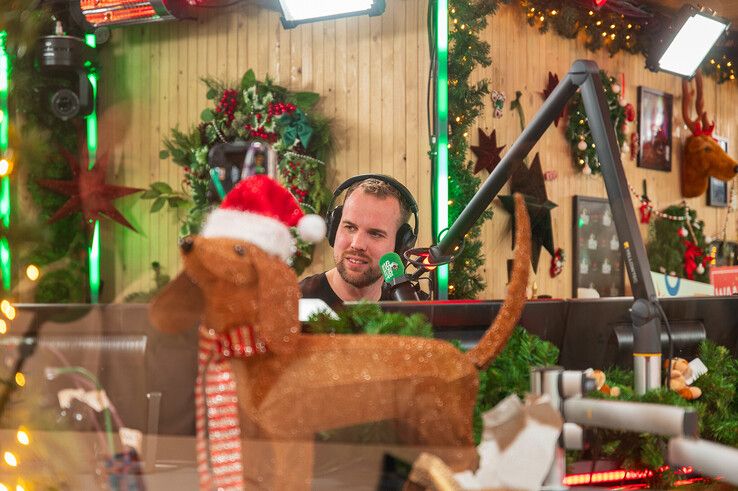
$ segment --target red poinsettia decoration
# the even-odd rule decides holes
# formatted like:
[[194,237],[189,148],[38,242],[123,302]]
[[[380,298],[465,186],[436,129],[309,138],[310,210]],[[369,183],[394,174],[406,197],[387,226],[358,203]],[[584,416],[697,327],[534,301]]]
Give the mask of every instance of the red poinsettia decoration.
[[73,177],[70,181],[44,179],[40,179],[36,182],[43,187],[63,195],[69,196],[68,200],[59,208],[48,221],[52,223],[77,211],[82,212],[87,230],[91,233],[95,221],[105,216],[135,231],[137,231],[114,206],[112,202],[118,198],[145,190],[137,188],[110,185],[105,182],[108,159],[108,155],[104,154],[97,159],[93,168],[89,169],[89,159],[86,145],[80,145],[81,153],[79,160],[64,148],[59,149],[72,171]]
[[685,246],[684,259],[684,266],[685,274],[688,279],[693,280],[695,272],[698,274],[704,273],[706,265],[711,261],[712,257],[704,252],[705,251],[693,242],[685,239],[683,242]]

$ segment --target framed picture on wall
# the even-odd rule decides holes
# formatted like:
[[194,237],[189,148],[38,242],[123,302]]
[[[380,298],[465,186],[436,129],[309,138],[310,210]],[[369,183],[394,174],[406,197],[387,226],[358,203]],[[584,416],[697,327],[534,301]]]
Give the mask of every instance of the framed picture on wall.
[[601,198],[573,196],[573,287],[572,294],[573,298],[594,297],[608,297],[623,296],[625,291],[624,276],[624,265],[617,233],[608,200]]
[[[728,203],[728,182],[709,176],[707,196],[707,205],[715,207],[727,207]],[[726,153],[728,152],[728,142],[726,138],[718,136],[713,136]]]
[[644,168],[669,172],[671,168],[672,114],[673,95],[644,87],[638,86],[638,124],[639,146],[637,160],[637,165]]

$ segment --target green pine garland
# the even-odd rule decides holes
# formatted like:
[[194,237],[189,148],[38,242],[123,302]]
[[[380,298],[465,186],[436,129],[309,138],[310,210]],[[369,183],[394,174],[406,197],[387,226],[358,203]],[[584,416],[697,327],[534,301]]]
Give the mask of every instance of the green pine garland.
[[[684,256],[686,247],[684,240],[693,241],[691,234],[684,238],[679,236],[678,231],[683,227],[688,228],[685,221],[676,221],[663,218],[651,219],[647,248],[648,257],[652,270],[668,275],[673,275],[680,278],[686,278]],[[697,241],[696,245],[702,249],[707,254],[703,231],[705,222],[697,219],[696,211],[681,204],[671,206],[662,211],[666,214],[675,217],[684,217],[688,210],[691,228]],[[693,280],[709,284],[709,264],[701,275],[695,270]]]
[[[658,41],[664,26],[671,20],[659,10],[655,11],[643,2],[631,2],[634,7],[643,10],[640,17],[622,15],[605,6],[598,10],[593,8],[593,2],[573,2],[565,0],[519,0],[519,4],[525,15],[528,24],[543,33],[552,29],[559,35],[568,39],[583,37],[585,41],[585,47],[591,51],[606,49],[611,56],[622,51],[633,54],[642,53],[645,57],[653,45]],[[716,78],[718,83],[735,80],[735,67],[738,57],[734,49],[727,43],[715,46],[706,58],[701,67],[705,74]]]
[[[596,148],[589,127],[581,94],[578,91],[568,104],[568,121],[566,131],[566,135],[571,147],[572,155],[575,166],[586,174],[597,174],[601,173],[600,164],[596,152]],[[621,106],[619,96],[612,88],[618,84],[616,80],[601,69],[600,74],[610,113],[610,118],[615,130],[619,151],[625,140],[624,126],[626,122],[626,113],[625,106]],[[586,142],[585,150],[580,149],[581,142]]]
[[[480,39],[479,34],[487,25],[487,16],[494,14],[501,2],[497,0],[480,0],[473,2],[450,0],[449,5],[449,52],[448,56],[449,102],[449,224],[453,223],[478,189],[482,181],[473,174],[473,163],[467,160],[468,144],[468,130],[484,108],[484,99],[489,93],[489,82],[484,79],[472,85],[469,80],[472,72],[477,66],[487,67],[491,64],[489,44]],[[482,243],[479,238],[483,222],[491,218],[492,214],[489,210],[484,212],[475,226],[470,230],[465,239],[464,248],[450,268],[449,275],[449,298],[466,299],[474,298],[487,286],[479,270],[484,265],[484,258],[481,252]]]

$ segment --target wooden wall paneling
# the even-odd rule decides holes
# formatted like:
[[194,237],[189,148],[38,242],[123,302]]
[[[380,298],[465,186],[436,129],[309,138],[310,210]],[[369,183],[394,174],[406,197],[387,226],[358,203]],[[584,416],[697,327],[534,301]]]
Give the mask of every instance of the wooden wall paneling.
[[[626,99],[635,105],[637,85],[643,85],[674,94],[674,104],[672,172],[666,173],[637,168],[635,162],[626,157],[623,161],[628,180],[640,192],[642,179],[647,178],[651,197],[661,206],[678,203],[681,199],[679,188],[679,169],[681,146],[686,135],[682,125],[680,108],[681,92],[679,79],[664,73],[650,73],[643,68],[644,62],[641,56],[620,54],[612,58],[604,51],[592,53],[585,49],[582,40],[567,40],[550,33],[542,35],[525,24],[524,14],[516,7],[501,7],[499,14],[490,18],[490,25],[483,36],[490,43],[493,62],[491,79],[508,95],[508,104],[514,97],[515,90],[522,90],[526,118],[530,120],[542,103],[539,93],[545,84],[546,75],[549,70],[563,77],[575,59],[584,58],[593,59],[610,74],[619,78],[622,73],[626,73]],[[569,231],[571,227],[571,197],[577,194],[602,197],[606,195],[601,176],[586,177],[573,167],[568,144],[565,139],[564,130],[561,126],[549,130],[531,154],[541,151],[543,170],[556,169],[559,175],[557,181],[547,183],[548,197],[559,205],[552,213],[556,246],[570,252],[572,247]],[[499,245],[496,239],[510,233],[505,229],[507,220],[500,220],[499,207],[495,206],[496,215],[492,223],[485,227],[488,288],[482,296],[494,299],[503,295],[504,260],[496,250]],[[709,111],[726,112],[722,119],[731,129],[721,132],[731,138],[735,119],[730,113],[730,107],[735,107],[736,89],[727,84],[719,87],[711,80],[706,80],[706,107]],[[548,278],[549,253],[542,251],[537,278],[540,293],[548,293],[554,296],[566,296],[571,284],[571,272],[573,265],[567,264],[563,274],[555,279]],[[507,109],[502,119],[492,121],[486,114],[477,124],[486,130],[497,129],[500,144],[511,144],[519,133],[518,117]],[[706,222],[706,230],[718,230],[721,210],[706,207],[704,196],[687,201]],[[476,129],[472,129],[471,141],[476,143]],[[646,238],[648,227],[642,226],[642,233]],[[631,131],[636,131],[636,125],[631,123]],[[486,73],[488,69],[477,71]]]

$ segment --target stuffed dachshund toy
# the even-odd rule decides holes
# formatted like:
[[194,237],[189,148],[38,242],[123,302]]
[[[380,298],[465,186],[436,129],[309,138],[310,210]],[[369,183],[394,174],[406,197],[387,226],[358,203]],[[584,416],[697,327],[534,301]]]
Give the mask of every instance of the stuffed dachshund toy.
[[182,240],[183,271],[151,304],[150,316],[154,326],[170,333],[200,323],[199,372],[196,389],[198,456],[201,489],[247,489],[310,490],[313,464],[313,441],[317,432],[381,420],[397,420],[399,437],[406,445],[447,447],[446,453],[438,453],[455,470],[475,468],[478,459],[473,440],[472,421],[478,386],[478,370],[487,366],[505,345],[518,320],[524,305],[530,258],[530,224],[522,197],[515,196],[517,236],[513,271],[506,298],[495,320],[474,349],[464,353],[442,340],[386,335],[318,335],[301,333],[298,314],[299,280],[287,263],[295,247],[290,227],[297,226],[299,233],[312,239],[322,237],[318,220],[304,217],[296,201],[282,186],[266,176],[256,175],[239,182],[206,221],[201,235]]

